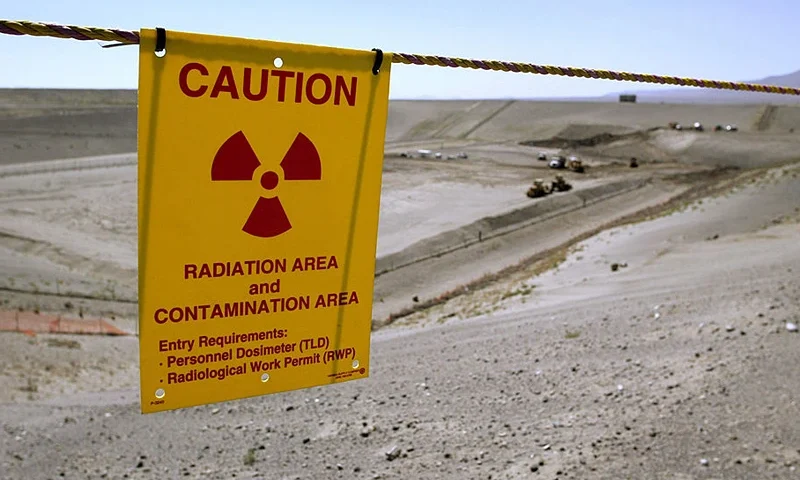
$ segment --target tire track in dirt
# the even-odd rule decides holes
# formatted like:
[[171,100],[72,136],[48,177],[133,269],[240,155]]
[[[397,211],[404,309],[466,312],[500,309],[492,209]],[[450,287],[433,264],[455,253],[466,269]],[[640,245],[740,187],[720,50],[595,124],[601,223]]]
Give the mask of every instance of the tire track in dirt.
[[488,116],[471,128],[461,135],[460,134],[460,138],[465,139],[469,137],[473,133],[486,124],[495,118],[501,113],[507,109],[517,101],[513,100],[509,100],[494,112]]
[[756,131],[762,132],[768,130],[772,124],[775,118],[777,111],[778,107],[774,105],[767,105],[764,109],[756,123]]

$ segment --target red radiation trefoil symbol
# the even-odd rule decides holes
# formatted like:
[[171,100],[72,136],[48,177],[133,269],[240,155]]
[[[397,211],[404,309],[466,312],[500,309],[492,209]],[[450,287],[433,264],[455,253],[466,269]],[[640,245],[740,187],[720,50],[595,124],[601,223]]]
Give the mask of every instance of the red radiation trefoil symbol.
[[[225,141],[216,154],[212,164],[211,173],[211,181],[252,181],[255,173],[261,163],[243,132],[239,131]],[[311,140],[299,132],[280,163],[284,180],[290,181],[303,180],[321,180],[321,161],[317,150]],[[245,232],[254,236],[266,238],[280,235],[291,229],[292,225],[280,200],[276,197],[267,197],[261,196],[241,229]],[[275,189],[280,181],[279,173],[269,170],[262,174],[260,181],[262,187],[268,191]]]

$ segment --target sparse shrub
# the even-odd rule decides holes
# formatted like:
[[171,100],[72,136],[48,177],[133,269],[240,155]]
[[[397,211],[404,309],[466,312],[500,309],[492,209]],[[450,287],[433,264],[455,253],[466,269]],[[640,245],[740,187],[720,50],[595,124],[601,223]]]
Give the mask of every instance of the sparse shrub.
[[565,339],[575,339],[579,337],[580,336],[580,332],[578,331],[573,331],[567,330],[565,334]]
[[249,466],[250,466],[254,464],[256,460],[255,455],[255,451],[253,448],[249,448],[243,459],[243,461],[244,465]]

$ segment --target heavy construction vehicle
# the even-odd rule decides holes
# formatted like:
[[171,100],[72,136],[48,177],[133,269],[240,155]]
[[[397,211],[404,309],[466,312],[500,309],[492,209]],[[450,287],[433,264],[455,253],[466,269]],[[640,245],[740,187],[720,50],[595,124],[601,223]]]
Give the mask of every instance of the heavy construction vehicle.
[[585,168],[581,160],[580,160],[575,157],[570,157],[567,162],[566,167],[571,170],[578,173],[585,173]]
[[564,192],[570,190],[573,186],[567,182],[562,175],[556,175],[554,180],[551,184],[551,191],[555,191]]
[[545,185],[543,180],[540,177],[534,180],[533,184],[526,193],[527,196],[531,198],[537,198],[545,196],[551,193],[552,189],[551,185]]

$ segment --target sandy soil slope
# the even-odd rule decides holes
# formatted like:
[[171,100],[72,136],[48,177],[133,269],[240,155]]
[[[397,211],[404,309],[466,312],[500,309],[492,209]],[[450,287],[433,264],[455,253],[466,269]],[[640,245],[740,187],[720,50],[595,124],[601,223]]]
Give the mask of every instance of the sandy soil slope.
[[[112,313],[116,316],[130,316],[131,305],[137,302],[137,216],[136,165],[124,164],[125,156],[105,157],[111,166],[106,168],[77,169],[70,161],[32,163],[22,166],[14,165],[0,170],[0,295],[9,302],[19,300],[19,294],[38,295],[38,304],[31,304],[28,297],[13,306],[63,309],[59,304],[68,301],[99,314]],[[531,181],[530,171],[526,168],[495,169],[493,165],[478,161],[444,166],[436,162],[416,162],[412,167],[395,159],[388,159],[383,181],[378,256],[401,250],[418,239],[458,227],[480,217],[501,212],[531,202],[524,194]],[[102,166],[102,159],[97,159],[94,166]]]
[[[611,220],[661,202],[683,191],[687,185],[655,179],[691,168],[678,165],[661,164],[635,170],[591,170],[586,174],[565,173],[575,190],[542,199],[531,199],[523,195],[535,175],[550,179],[552,174],[541,162],[525,166],[499,163],[479,151],[476,158],[456,163],[387,158],[383,182],[377,255],[379,259],[374,318],[378,324],[395,312],[414,306],[413,297],[432,298],[479,276],[497,270]],[[130,156],[118,155],[77,161],[39,162],[0,168],[0,300],[9,308],[86,314],[110,317],[122,328],[136,332],[137,272],[136,168]],[[424,244],[424,240],[439,235],[437,246]],[[466,228],[480,218],[495,219],[473,227]],[[504,217],[505,212],[518,210],[521,214]],[[440,252],[461,249],[443,258]],[[76,169],[77,163],[97,167]]]
[[137,92],[128,90],[55,90],[33,89],[0,89],[0,165],[13,164],[70,157],[124,153],[136,151]]
[[[119,155],[10,165],[0,168],[0,300],[8,307],[61,312],[78,312],[114,318],[122,327],[135,332],[137,289],[136,165],[134,155]],[[547,204],[553,199],[531,199],[523,195],[534,177],[553,178],[544,162],[521,163],[530,147],[507,147],[507,159],[495,157],[493,151],[469,150],[473,157],[458,162],[385,158],[377,255],[380,259],[413,248],[420,241],[450,231],[455,232],[447,247],[463,244],[463,235],[457,231],[481,218],[493,217],[538,203]],[[660,164],[637,170],[592,168],[585,174],[563,173],[576,188],[559,198],[575,198],[580,212],[570,213],[570,221],[551,219],[551,226],[531,228],[497,240],[490,240],[492,227],[482,228],[487,240],[480,247],[496,251],[491,264],[467,264],[468,271],[450,273],[439,261],[434,268],[449,277],[436,285],[412,280],[431,268],[431,262],[414,269],[394,272],[379,280],[375,317],[379,322],[395,311],[410,306],[413,296],[433,297],[465,281],[498,266],[498,253],[506,263],[531,252],[532,237],[523,237],[533,231],[546,232],[546,241],[535,239],[534,250],[625,212],[641,208],[680,192],[681,187],[661,182],[612,200],[617,203],[592,205],[597,196],[592,189],[608,183],[636,179],[645,180],[696,167]],[[517,245],[519,252],[507,256],[508,249],[498,250],[498,245]],[[460,260],[450,258],[445,265],[458,265]],[[528,221],[516,217],[510,223]],[[387,298],[387,291],[396,292]]]
[[[136,343],[128,339],[76,338],[72,345],[57,345],[49,338],[2,334],[3,349],[39,366],[39,372],[58,369],[71,361],[77,379],[71,395],[56,395],[63,380],[25,383],[24,397],[3,405],[2,467],[8,478],[144,478],[161,477],[236,478],[658,478],[704,479],[796,478],[800,459],[797,397],[800,380],[794,372],[800,359],[799,334],[788,331],[787,322],[797,323],[800,293],[800,224],[797,168],[786,168],[722,196],[651,221],[608,231],[583,242],[557,270],[535,278],[521,271],[516,277],[374,333],[371,377],[367,380],[155,415],[139,416],[136,401],[137,374],[123,364],[135,357]],[[457,313],[471,302],[498,306],[492,314],[462,319]],[[11,391],[10,375],[5,374],[3,392]],[[492,299],[492,292],[514,293],[503,299]],[[608,262],[628,264],[613,272]]]

